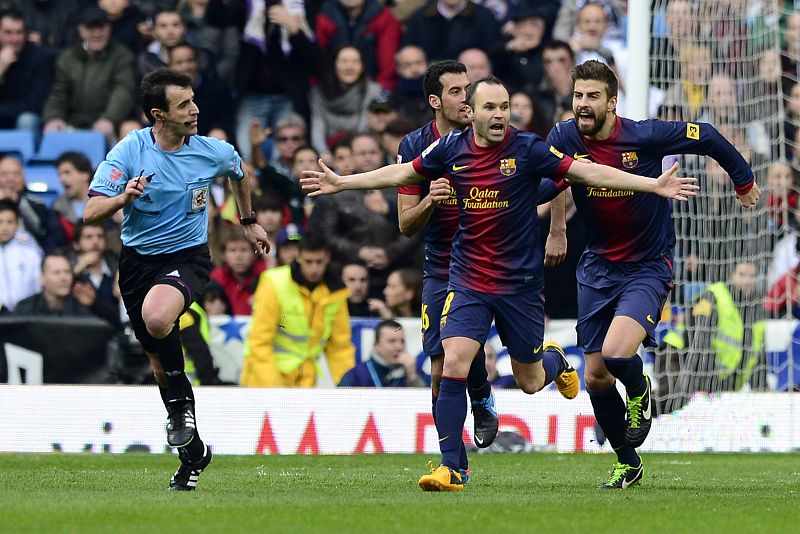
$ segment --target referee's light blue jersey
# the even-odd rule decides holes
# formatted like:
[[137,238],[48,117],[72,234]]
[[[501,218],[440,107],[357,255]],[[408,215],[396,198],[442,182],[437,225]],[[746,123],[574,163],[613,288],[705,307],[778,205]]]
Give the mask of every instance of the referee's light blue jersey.
[[121,238],[124,245],[135,249],[138,253],[148,255],[169,253],[207,243],[209,187],[216,177],[225,176],[238,181],[244,178],[241,158],[230,144],[213,138],[195,135],[187,138],[187,142],[176,151],[166,152],[157,145],[149,127],[130,133],[112,149],[98,168],[90,186],[90,196],[115,196],[124,192],[127,181],[143,172],[144,176],[153,175],[142,195],[131,204],[125,207]]

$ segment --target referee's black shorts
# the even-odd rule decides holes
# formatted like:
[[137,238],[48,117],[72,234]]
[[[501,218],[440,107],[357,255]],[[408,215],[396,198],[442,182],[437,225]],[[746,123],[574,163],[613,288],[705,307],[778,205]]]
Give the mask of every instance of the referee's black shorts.
[[122,247],[119,266],[119,282],[122,298],[136,336],[146,352],[157,352],[155,341],[148,333],[142,317],[142,306],[145,296],[155,285],[162,284],[170,285],[181,291],[184,297],[184,313],[193,301],[198,299],[207,286],[212,265],[208,246],[204,244],[199,246],[180,250],[172,253],[152,255],[143,255],[128,247]]

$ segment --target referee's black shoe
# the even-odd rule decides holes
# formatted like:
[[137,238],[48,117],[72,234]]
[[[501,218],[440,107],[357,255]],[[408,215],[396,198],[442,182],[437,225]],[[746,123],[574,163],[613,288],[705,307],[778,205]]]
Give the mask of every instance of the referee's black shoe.
[[204,443],[204,453],[202,458],[196,462],[192,462],[189,458],[188,451],[184,448],[178,448],[178,455],[181,460],[181,465],[171,478],[169,485],[169,490],[174,491],[191,491],[195,490],[201,473],[209,464],[213,456],[211,450]]
[[178,403],[171,405],[167,408],[168,414],[166,429],[167,429],[167,441],[170,446],[179,448],[184,447],[192,440],[195,434],[196,426],[194,411],[190,402]]

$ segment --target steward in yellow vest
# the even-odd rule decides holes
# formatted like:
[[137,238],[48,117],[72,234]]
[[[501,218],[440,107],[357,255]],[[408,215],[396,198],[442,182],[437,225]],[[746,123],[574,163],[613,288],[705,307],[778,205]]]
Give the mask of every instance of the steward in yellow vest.
[[[695,390],[710,391],[739,390],[750,381],[764,347],[765,322],[760,318],[760,302],[755,296],[756,266],[749,262],[741,262],[736,265],[730,283],[719,282],[709,285],[696,299],[686,319],[686,325],[680,323],[664,337],[664,344],[679,350],[688,349],[693,357],[686,360],[698,361],[699,368],[681,369],[681,372],[697,373]],[[704,354],[714,354],[713,370],[705,361]],[[753,385],[759,389],[765,388],[766,384],[761,383]]]
[[347,303],[349,292],[343,283],[340,275],[329,269],[330,253],[325,242],[315,236],[304,236],[301,241],[298,259],[290,265],[270,269],[261,275],[253,300],[253,314],[240,384],[246,387],[313,387],[316,383],[318,371],[318,358],[324,351],[334,384],[338,383],[345,372],[355,365],[355,349],[351,340],[351,329]]
[[186,373],[194,385],[217,385],[221,384],[210,349],[210,330],[207,315],[203,307],[195,300],[179,320],[181,339],[184,353]]

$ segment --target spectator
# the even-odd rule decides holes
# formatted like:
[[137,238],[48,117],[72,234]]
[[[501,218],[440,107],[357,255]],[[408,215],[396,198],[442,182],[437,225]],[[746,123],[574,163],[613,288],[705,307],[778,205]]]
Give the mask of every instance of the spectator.
[[[626,0],[564,0],[561,5],[553,31],[553,38],[566,41],[572,36],[579,19],[579,13],[582,7],[589,3],[599,4],[606,12],[610,18],[610,22],[612,29],[614,35],[624,35],[624,32],[620,26],[620,21],[623,19],[626,12]],[[673,2],[682,0],[670,0],[670,4]]]
[[540,103],[543,116],[552,124],[560,120],[561,113],[567,110],[572,110],[572,83],[571,76],[572,70],[575,66],[575,56],[569,44],[563,41],[553,41],[544,46],[542,57],[545,75],[539,88],[539,96],[536,101]]
[[497,355],[492,344],[487,341],[484,345],[484,350],[486,362],[487,379],[493,388],[500,388],[509,389],[518,387],[513,374],[499,375],[497,368]]
[[364,130],[366,126],[366,114],[368,105],[383,92],[381,87],[370,79],[366,73],[360,52],[355,46],[345,45],[333,53],[333,61],[329,68],[329,72],[324,76],[320,85],[312,89],[309,98],[311,110],[311,143],[321,154],[328,151],[328,139],[342,131],[352,133]]
[[212,280],[207,286],[200,300],[201,305],[209,317],[220,316],[229,316],[233,315],[231,305],[224,290],[219,284]]
[[408,134],[415,130],[418,126],[410,120],[402,116],[388,123],[381,139],[381,145],[387,157],[387,164],[396,163],[399,155],[399,146],[403,138]]
[[422,49],[413,45],[407,45],[400,49],[395,57],[395,63],[397,74],[397,86],[391,97],[395,109],[399,115],[412,121],[418,127],[430,120],[430,108],[424,94],[423,79],[428,67],[427,57]]
[[533,131],[532,126],[534,115],[534,107],[532,97],[527,93],[523,91],[516,91],[511,94],[509,99],[510,111],[510,124],[519,129],[525,131]]
[[251,315],[253,294],[260,275],[265,269],[265,263],[257,260],[253,247],[246,238],[242,226],[230,226],[227,239],[223,240],[223,266],[214,268],[211,272],[210,278],[218,283],[224,290],[231,304],[233,315]]
[[269,165],[284,176],[290,176],[295,150],[308,143],[307,128],[307,122],[297,113],[287,113],[276,124],[274,138],[277,156],[266,158],[262,149],[267,139],[272,133],[271,128],[263,129],[260,123],[255,120],[251,121],[249,129],[249,138],[252,148],[252,163],[257,169],[262,169]]
[[322,48],[329,53],[348,44],[356,47],[359,51],[367,74],[379,84],[386,91],[394,91],[396,83],[395,58],[400,43],[401,26],[390,10],[377,0],[326,0],[317,16],[315,28],[317,40]]
[[504,60],[497,63],[495,69],[497,76],[504,80],[511,90],[521,90],[532,94],[537,90],[543,76],[542,51],[546,27],[546,7],[535,6],[523,4],[512,14],[513,26],[510,39],[505,43]]
[[70,260],[76,280],[87,280],[91,282],[97,294],[97,298],[103,299],[116,308],[119,304],[119,299],[114,296],[114,287],[119,264],[119,259],[117,255],[108,249],[108,238],[107,231],[103,224],[84,223],[82,219],[75,224],[71,248],[64,253]]
[[348,306],[348,310],[351,317],[365,317],[378,315],[370,309],[368,303],[369,289],[369,273],[366,266],[360,262],[354,262],[346,264],[342,270],[342,278],[345,285],[349,289]]
[[458,55],[457,61],[464,64],[467,68],[467,73],[469,80],[473,83],[478,80],[488,77],[492,74],[492,66],[489,57],[486,52],[478,48],[468,48]]
[[417,317],[421,306],[422,278],[420,272],[415,269],[404,268],[394,271],[388,276],[386,286],[383,291],[384,300],[374,299],[368,299],[369,311],[376,312],[381,318],[388,319],[398,317]]
[[300,251],[300,242],[302,239],[302,233],[299,227],[295,223],[291,223],[280,229],[275,239],[277,254],[277,266],[290,265],[298,258]]
[[338,385],[344,387],[425,387],[426,383],[416,372],[416,359],[406,351],[405,334],[401,324],[393,320],[384,320],[376,326],[373,349],[368,359],[360,363],[345,373]]
[[735,82],[730,76],[724,73],[716,73],[711,76],[708,81],[706,104],[706,108],[703,113],[698,119],[703,122],[708,122],[717,126],[728,123],[737,124],[742,122],[743,118],[739,112]]
[[304,236],[298,259],[292,264],[267,271],[260,279],[254,300],[254,309],[249,340],[249,352],[245,358],[240,384],[247,387],[314,387],[317,379],[317,358],[324,352],[334,383],[338,383],[345,371],[353,366],[355,361],[355,349],[351,341],[350,320],[346,304],[347,292],[339,274],[329,268],[330,254],[324,241]]
[[569,41],[574,52],[576,65],[593,59],[603,62],[613,69],[617,70],[619,80],[624,78],[626,49],[623,36],[617,32],[611,31],[611,21],[604,5],[595,1],[587,1],[580,7],[575,28]]
[[79,17],[81,6],[87,2],[77,2],[73,0],[48,0],[46,1],[27,1],[17,2],[24,16],[28,30],[28,40],[47,51],[51,56],[55,57],[75,42],[75,27]]
[[13,311],[18,302],[38,292],[40,288],[40,267],[42,252],[31,236],[23,231],[19,231],[19,215],[17,205],[9,199],[0,199],[0,265],[4,274],[0,278],[0,308]]
[[30,234],[43,249],[50,250],[55,242],[63,242],[63,236],[56,237],[57,226],[49,209],[27,189],[22,165],[19,160],[12,156],[0,154],[0,199],[9,199],[17,205],[21,228]]
[[786,209],[791,215],[798,209],[800,194],[795,183],[795,174],[791,166],[785,161],[775,161],[768,167],[766,185],[764,192],[764,202],[771,229],[777,233],[783,226],[783,214]]
[[90,317],[94,316],[104,320],[116,328],[120,328],[119,309],[107,306],[105,302],[97,299],[94,289],[88,280],[74,280],[73,274],[68,258],[61,253],[51,252],[46,255],[42,261],[40,279],[42,291],[19,302],[14,310],[14,314],[18,316]]
[[371,102],[367,109],[366,125],[368,133],[381,137],[386,128],[387,124],[397,118],[398,116],[394,108],[394,104],[388,96],[384,94],[378,97]]
[[332,151],[333,162],[332,163],[332,168],[341,175],[351,174],[355,172],[355,162],[351,145],[352,139],[348,137],[341,140],[334,144]]
[[666,8],[665,18],[666,30],[665,35],[655,37],[651,45],[652,54],[651,65],[651,75],[656,85],[663,89],[668,89],[673,80],[679,79],[681,75],[677,61],[684,44],[696,42],[698,27],[698,19],[694,3],[689,0],[670,0]]
[[251,147],[248,136],[248,129],[252,121],[256,120],[262,128],[270,128],[277,130],[278,123],[285,114],[294,111],[307,118],[309,114],[308,94],[310,76],[319,76],[323,69],[324,59],[322,51],[313,40],[313,34],[306,20],[302,2],[293,2],[291,10],[280,3],[274,3],[265,11],[265,3],[252,2],[244,32],[237,69],[235,88],[240,97],[237,119],[236,137],[240,153],[245,161],[251,161]]
[[[138,76],[142,77],[156,69],[169,66],[170,59],[169,54],[171,49],[187,39],[186,28],[179,12],[173,9],[163,9],[156,12],[153,16],[153,34],[154,40],[148,45],[146,50],[140,53],[137,58]],[[203,66],[207,67],[207,60]]]
[[145,17],[136,5],[131,5],[130,0],[98,0],[97,6],[105,12],[112,26],[112,39],[117,42],[127,47],[133,54],[137,54],[141,53],[145,46],[142,34],[139,30],[139,26],[145,22]]
[[779,277],[769,288],[767,295],[763,299],[763,308],[769,317],[778,319],[784,318],[788,315],[796,319],[800,319],[800,284],[797,283],[800,276],[800,262],[788,272]]
[[222,80],[229,81],[233,79],[240,50],[241,36],[231,9],[230,2],[218,2],[218,4],[230,4],[226,6],[222,5],[215,6],[209,5],[215,3],[208,0],[187,0],[182,3],[181,14],[189,34],[193,36],[197,46],[211,53],[214,59],[214,66],[213,73]]
[[123,121],[120,125],[118,129],[117,139],[120,140],[124,139],[131,131],[142,129],[144,126],[140,120],[136,119],[128,119]]
[[681,77],[676,79],[666,92],[665,99],[665,104],[669,106],[680,105],[685,105],[688,113],[688,118],[694,120],[700,116],[706,106],[706,92],[711,73],[711,55],[707,47],[700,44],[686,43],[681,48],[679,55],[679,65]]
[[312,204],[310,199],[304,194],[300,185],[299,180],[304,170],[321,170],[318,164],[320,155],[314,148],[309,145],[304,145],[296,150],[293,158],[292,169],[292,180],[286,185],[288,186],[283,193],[286,198],[291,222],[301,227],[305,225],[305,221],[310,213],[307,211]]
[[385,165],[385,156],[379,138],[370,133],[359,133],[352,138],[351,143],[355,171],[360,173],[377,169]]
[[752,261],[740,260],[733,265],[728,280],[711,284],[696,298],[689,313],[685,315],[685,325],[679,321],[675,329],[665,337],[664,344],[681,353],[694,355],[683,360],[691,367],[684,366],[680,371],[693,376],[692,390],[710,392],[740,390],[746,382],[756,389],[765,389],[764,366],[757,368],[758,363],[763,361],[765,325],[757,291],[757,267]]
[[503,45],[500,26],[491,11],[470,1],[458,0],[429,0],[427,4],[415,12],[409,19],[403,45],[416,45],[424,51],[429,61],[435,61],[455,58],[462,52],[470,48],[479,48],[490,54],[494,51],[502,49]]
[[232,88],[223,80],[212,74],[201,72],[199,66],[198,50],[190,44],[183,42],[168,49],[169,67],[173,69],[188,75],[192,80],[192,86],[194,93],[194,100],[200,110],[198,118],[198,135],[222,136],[226,139],[232,138],[234,130],[233,120],[234,114]]
[[60,156],[56,162],[59,177],[64,193],[57,198],[53,205],[53,211],[58,220],[63,233],[65,244],[73,241],[74,230],[75,226],[82,218],[84,209],[88,200],[88,192],[93,173],[90,161],[84,154],[77,152],[66,152]]
[[767,274],[767,285],[771,287],[781,278],[787,273],[796,268],[800,262],[800,239],[798,239],[798,232],[800,228],[800,210],[789,210],[789,214],[792,219],[790,223],[790,231],[785,234],[776,244],[772,252],[772,257]]
[[129,116],[133,109],[135,99],[134,56],[124,46],[111,41],[111,26],[104,12],[96,7],[89,7],[82,12],[79,25],[80,42],[60,55],[57,61],[55,78],[43,112],[44,132],[66,130],[70,128],[89,129],[103,133],[109,143],[113,140],[116,125]]
[[27,39],[25,22],[21,12],[11,9],[0,11],[0,86],[0,129],[24,129],[32,132],[38,138],[40,128],[42,108],[53,80],[54,68],[52,57]]
[[[266,193],[255,197],[253,201],[253,208],[258,224],[264,228],[270,243],[276,242],[277,236],[282,227],[284,216],[284,210],[286,206],[283,200],[279,195]],[[265,268],[272,268],[280,265],[277,254],[277,249],[271,248],[264,256]]]

